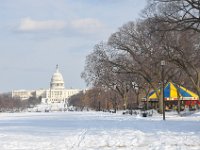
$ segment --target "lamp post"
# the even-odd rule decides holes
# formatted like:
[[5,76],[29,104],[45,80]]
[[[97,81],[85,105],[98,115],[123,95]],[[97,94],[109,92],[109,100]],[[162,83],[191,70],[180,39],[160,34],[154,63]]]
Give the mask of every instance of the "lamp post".
[[[99,99],[98,104],[98,111],[101,111],[101,103]],[[99,91],[98,98],[100,98],[100,93]]]
[[164,90],[165,86],[164,79],[164,72],[165,60],[162,60],[161,62],[161,66],[162,70],[161,74],[162,78],[161,76],[162,80],[162,104],[163,108],[162,106],[163,111],[162,109],[163,116],[163,120],[165,120],[165,99]]
[[132,82],[133,88],[134,89],[137,96],[136,98],[136,102],[137,108],[139,106],[139,102],[138,95],[139,91],[138,93],[139,89],[139,86],[134,82]]
[[[117,109],[117,105],[116,96],[115,90],[114,92],[114,113],[116,113]],[[114,85],[114,91],[115,89],[116,91],[117,85]]]

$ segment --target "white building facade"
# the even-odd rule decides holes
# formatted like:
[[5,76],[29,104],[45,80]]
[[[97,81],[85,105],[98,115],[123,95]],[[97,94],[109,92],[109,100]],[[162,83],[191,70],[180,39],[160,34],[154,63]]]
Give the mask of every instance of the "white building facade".
[[62,75],[59,70],[58,66],[57,64],[55,73],[53,73],[50,83],[50,88],[48,89],[30,90],[14,90],[11,92],[11,96],[14,98],[18,98],[22,100],[29,99],[27,98],[34,97],[38,98],[40,97],[42,98],[42,102],[45,103],[66,103],[69,98],[70,97],[80,92],[82,90],[78,89],[65,89],[63,76]]

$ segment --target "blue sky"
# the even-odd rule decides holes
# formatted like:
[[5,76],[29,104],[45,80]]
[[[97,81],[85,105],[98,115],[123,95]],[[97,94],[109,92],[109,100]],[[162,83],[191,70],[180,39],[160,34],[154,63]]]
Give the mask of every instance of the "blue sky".
[[85,57],[91,52],[95,44],[97,44],[102,41],[106,41],[111,33],[115,32],[121,26],[129,21],[136,20],[140,15],[141,11],[146,5],[146,0],[1,0],[0,11],[0,72],[1,76],[0,81],[0,92],[10,91],[14,89],[29,89],[48,88],[51,77],[57,64],[59,64],[61,73],[63,74],[66,88],[85,88],[86,86],[85,82],[79,77],[84,68]]

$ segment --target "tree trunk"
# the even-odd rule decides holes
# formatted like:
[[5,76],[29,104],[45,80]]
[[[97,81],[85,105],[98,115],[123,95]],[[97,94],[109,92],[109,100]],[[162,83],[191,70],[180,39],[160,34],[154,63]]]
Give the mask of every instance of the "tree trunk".
[[180,113],[180,106],[181,108],[180,98],[178,98],[178,109],[177,107],[178,111],[177,109],[179,115]]

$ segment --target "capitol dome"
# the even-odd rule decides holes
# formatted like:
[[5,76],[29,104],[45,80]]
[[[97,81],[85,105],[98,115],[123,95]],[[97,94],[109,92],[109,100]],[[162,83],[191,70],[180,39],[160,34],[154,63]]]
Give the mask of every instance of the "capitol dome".
[[58,64],[56,67],[56,71],[52,76],[50,84],[50,88],[53,89],[64,89],[64,82],[63,77],[61,73],[59,71]]

